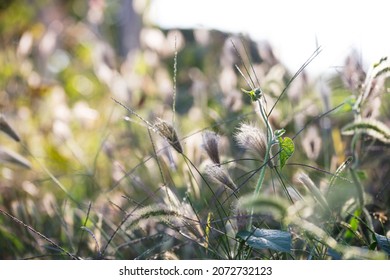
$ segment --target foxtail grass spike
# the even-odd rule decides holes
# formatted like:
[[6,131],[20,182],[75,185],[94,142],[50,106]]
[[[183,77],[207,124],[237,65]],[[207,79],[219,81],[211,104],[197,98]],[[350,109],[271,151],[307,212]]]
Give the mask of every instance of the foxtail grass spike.
[[183,150],[179,140],[176,132],[172,125],[169,124],[165,121],[159,118],[158,118],[156,122],[154,123],[154,127],[156,128],[158,133],[167,140],[170,145],[180,154],[182,154]]
[[220,165],[220,158],[218,146],[219,136],[215,133],[211,131],[205,131],[202,136],[203,138],[203,147],[206,152],[214,164]]

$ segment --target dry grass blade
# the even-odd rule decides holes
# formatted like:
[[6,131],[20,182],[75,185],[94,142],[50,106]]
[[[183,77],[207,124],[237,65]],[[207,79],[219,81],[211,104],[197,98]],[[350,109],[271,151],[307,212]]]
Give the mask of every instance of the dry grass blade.
[[29,169],[31,168],[31,164],[30,163],[27,159],[16,153],[3,147],[0,147],[0,162],[16,164],[27,169]]
[[322,49],[320,48],[322,47],[318,47],[312,54],[305,62],[296,72],[293,76],[289,81],[286,86],[278,97],[277,99],[271,108],[267,116],[268,117],[271,115],[274,109],[279,101],[284,95],[291,84],[301,73],[320,53]]
[[85,226],[82,226],[81,229],[89,233],[94,240],[96,245],[96,249],[98,253],[98,258],[100,258],[102,254],[101,253],[101,252],[100,248],[99,243],[95,235],[92,231],[93,230],[91,230]]
[[30,231],[36,234],[64,253],[74,260],[76,260],[80,259],[80,258],[72,254],[60,246],[44,235],[25,223],[7,212],[4,211],[0,209],[0,213],[10,218],[17,223],[21,225]]
[[13,139],[18,142],[20,141],[20,138],[17,133],[16,133],[5,119],[3,115],[0,114],[0,130],[2,131]]

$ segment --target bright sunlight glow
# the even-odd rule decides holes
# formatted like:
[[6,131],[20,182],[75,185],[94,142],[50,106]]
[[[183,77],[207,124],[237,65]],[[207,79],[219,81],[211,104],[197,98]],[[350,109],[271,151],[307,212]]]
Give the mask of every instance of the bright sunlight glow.
[[390,43],[388,36],[388,10],[390,2],[374,0],[369,1],[351,0],[323,0],[319,1],[299,0],[292,1],[276,0],[235,0],[152,0],[150,19],[155,23],[165,28],[210,28],[237,33],[249,34],[256,41],[266,40],[270,42],[279,58],[284,63],[292,70],[297,70],[319,45],[324,50],[308,68],[313,74],[326,73],[337,71],[348,54],[354,49],[361,55],[362,61],[365,65],[373,63],[389,53]]

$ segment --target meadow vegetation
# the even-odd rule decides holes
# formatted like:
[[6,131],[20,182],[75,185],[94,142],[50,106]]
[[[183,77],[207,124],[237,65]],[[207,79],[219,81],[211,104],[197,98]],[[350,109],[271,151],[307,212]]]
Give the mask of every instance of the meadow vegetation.
[[390,200],[390,132],[389,61],[386,56],[364,64],[353,51],[335,75],[314,79],[305,68],[321,54],[321,47],[314,49],[300,69],[287,69],[266,42],[254,42],[245,35],[229,34],[213,30],[164,30],[145,24],[139,31],[139,46],[124,54],[118,48],[112,6],[93,5],[82,7],[73,0],[62,4],[56,18],[47,18],[40,11],[48,1],[37,1],[37,7],[23,5],[22,0],[0,5],[0,127],[2,140],[0,148],[0,259],[388,259],[390,252],[390,229],[388,219]]

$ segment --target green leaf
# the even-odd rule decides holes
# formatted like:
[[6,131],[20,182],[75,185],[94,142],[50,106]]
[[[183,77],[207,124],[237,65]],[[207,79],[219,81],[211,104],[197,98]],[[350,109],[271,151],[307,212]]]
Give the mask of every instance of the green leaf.
[[356,172],[359,179],[363,181],[363,180],[367,180],[368,178],[368,176],[366,172],[362,170],[357,170]]
[[390,254],[390,239],[385,236],[375,233],[375,237],[377,241],[379,248],[388,254],[389,256]]
[[342,128],[342,134],[345,135],[353,135],[356,133],[363,133],[368,135],[384,143],[390,144],[390,130],[388,126],[381,122],[376,120],[370,119],[362,119],[362,120],[352,123],[351,123],[347,125]]
[[280,164],[280,168],[282,169],[287,161],[292,155],[293,154],[295,149],[294,147],[294,143],[292,139],[288,137],[284,137],[284,138],[279,137],[279,143],[281,151],[279,157]]
[[355,105],[356,101],[356,97],[354,96],[349,96],[344,100],[344,104],[339,110],[339,112],[345,113],[346,112],[351,112],[353,109]]
[[358,229],[360,222],[360,220],[356,217],[360,217],[361,213],[361,209],[356,209],[358,210],[355,210],[354,214],[349,221],[350,229],[345,232],[344,237],[347,241],[348,240],[352,239],[355,235],[355,233]]
[[260,229],[256,228],[254,232],[246,231],[241,231],[237,233],[237,236],[246,242],[248,246],[257,249],[269,249],[281,252],[291,252],[291,234],[288,232],[279,230],[267,229]]

